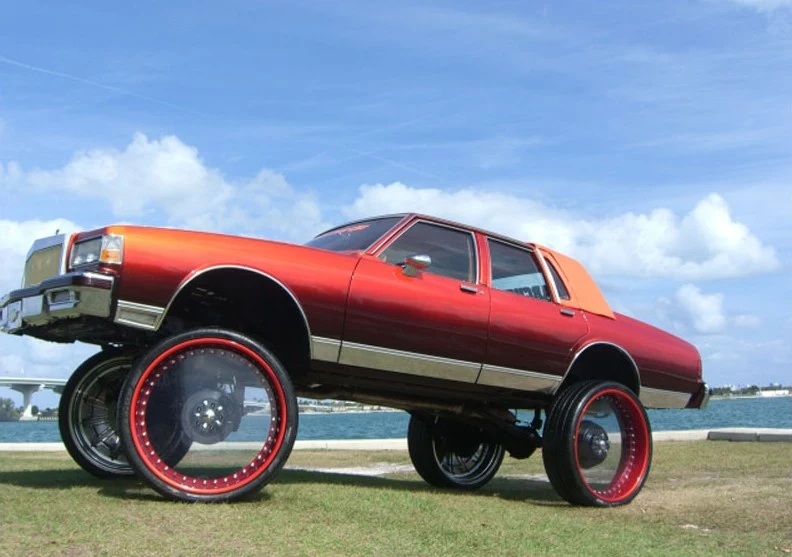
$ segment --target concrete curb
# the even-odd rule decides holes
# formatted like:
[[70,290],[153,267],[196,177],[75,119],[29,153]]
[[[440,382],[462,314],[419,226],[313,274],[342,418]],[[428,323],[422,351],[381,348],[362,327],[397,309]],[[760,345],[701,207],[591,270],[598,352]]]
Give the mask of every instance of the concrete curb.
[[717,440],[737,442],[792,442],[792,429],[760,428],[722,428],[709,431],[707,438],[709,440]]
[[[792,429],[762,428],[720,428],[722,429],[706,430],[662,431],[653,433],[653,441],[658,442],[670,442],[714,440],[755,442],[792,442]],[[299,440],[295,442],[294,450],[380,450],[407,451],[407,439],[368,439],[346,440]],[[57,442],[52,443],[0,443],[0,452],[56,452],[65,451],[64,444]],[[230,448],[247,448],[245,443],[221,443],[211,447],[215,449]]]
[[65,446],[59,442],[53,442],[51,443],[0,443],[0,452],[53,452],[66,451]]

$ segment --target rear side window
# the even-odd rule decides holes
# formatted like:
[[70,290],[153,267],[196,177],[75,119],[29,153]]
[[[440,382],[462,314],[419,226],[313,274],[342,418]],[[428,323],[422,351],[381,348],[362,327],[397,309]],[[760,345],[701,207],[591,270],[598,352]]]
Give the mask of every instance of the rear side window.
[[568,291],[564,283],[561,279],[557,271],[552,262],[545,258],[545,262],[547,263],[551,275],[554,282],[560,299],[566,300],[570,300],[570,296]]
[[545,300],[551,300],[545,278],[538,266],[533,254],[529,251],[491,239],[488,240],[491,262],[492,285],[494,289],[510,292],[528,297]]
[[410,255],[429,255],[432,261],[431,265],[425,272],[473,283],[477,278],[477,263],[474,239],[472,233],[424,222],[418,222],[403,233],[380,255],[381,260],[394,264],[400,264]]

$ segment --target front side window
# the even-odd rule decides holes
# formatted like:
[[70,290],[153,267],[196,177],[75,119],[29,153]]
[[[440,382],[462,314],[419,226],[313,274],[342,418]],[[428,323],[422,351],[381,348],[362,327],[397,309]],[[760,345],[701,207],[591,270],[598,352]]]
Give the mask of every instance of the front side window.
[[429,255],[432,261],[431,265],[425,272],[469,282],[476,282],[477,276],[477,262],[474,238],[471,233],[424,222],[419,222],[408,229],[391,244],[379,257],[384,261],[394,264],[402,264],[406,257],[414,255]]
[[551,300],[545,278],[538,266],[533,254],[529,251],[491,239],[488,242],[491,260],[492,288],[499,290],[506,291],[528,297],[545,300]]
[[398,223],[404,217],[394,216],[353,223],[336,228],[321,234],[306,244],[307,246],[334,251],[364,251]]

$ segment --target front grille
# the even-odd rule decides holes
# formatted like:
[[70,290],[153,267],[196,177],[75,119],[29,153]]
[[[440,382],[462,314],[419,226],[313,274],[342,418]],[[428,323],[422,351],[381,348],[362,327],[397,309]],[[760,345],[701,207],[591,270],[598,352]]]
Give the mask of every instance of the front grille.
[[31,253],[25,265],[24,282],[25,287],[38,284],[44,280],[60,274],[63,246],[63,242],[59,244],[36,250]]

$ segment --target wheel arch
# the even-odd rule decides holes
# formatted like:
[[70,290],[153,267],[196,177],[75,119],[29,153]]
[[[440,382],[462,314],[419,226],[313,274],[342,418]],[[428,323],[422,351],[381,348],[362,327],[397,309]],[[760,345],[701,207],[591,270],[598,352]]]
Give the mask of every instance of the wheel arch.
[[312,356],[310,328],[306,313],[294,292],[279,279],[259,269],[237,265],[215,265],[198,270],[183,281],[171,298],[165,308],[159,330],[168,334],[188,327],[203,326],[217,326],[232,329],[252,336],[267,345],[284,364],[290,372],[306,369]]
[[556,392],[560,392],[575,383],[587,380],[606,380],[618,382],[630,388],[636,395],[640,395],[641,384],[639,367],[627,350],[615,343],[604,341],[594,341],[580,348],[574,355]]

